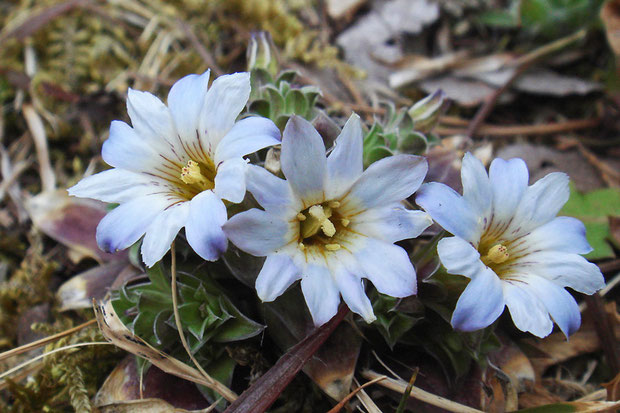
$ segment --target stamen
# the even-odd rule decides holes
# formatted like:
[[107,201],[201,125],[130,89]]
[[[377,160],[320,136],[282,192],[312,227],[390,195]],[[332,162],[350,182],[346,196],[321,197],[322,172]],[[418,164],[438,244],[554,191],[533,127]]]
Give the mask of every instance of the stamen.
[[301,241],[300,243],[299,241],[298,246],[301,251],[305,250],[305,246]]
[[321,224],[321,228],[324,234],[329,237],[333,237],[336,233],[336,229],[334,225],[329,219],[325,219]]
[[350,220],[346,219],[341,219],[341,223],[343,227],[348,227],[349,223],[350,225]]
[[342,245],[335,243],[331,244],[325,244],[325,249],[327,249],[329,251],[336,251],[340,249]]
[[482,261],[486,263],[491,262],[496,264],[500,264],[504,262],[509,259],[510,255],[509,255],[507,247],[506,247],[501,244],[497,244],[490,248],[487,254],[483,258],[482,256]]
[[333,209],[339,208],[341,204],[340,203],[339,201],[330,201],[328,204],[329,207]]
[[302,212],[298,213],[296,217],[298,221],[304,221],[306,220],[306,216],[302,213],[300,213]]
[[210,182],[207,178],[202,175],[199,164],[193,160],[189,160],[186,166],[181,169],[181,180],[185,183],[189,185],[196,184],[200,184],[208,186]]
[[315,218],[320,222],[328,218],[325,214],[323,207],[320,205],[313,205],[309,210],[308,212],[311,216]]
[[324,209],[321,205],[314,205],[308,209],[309,219],[302,224],[302,236],[304,239],[314,235],[320,228],[326,236],[331,237],[335,235],[336,229],[333,223],[328,219],[331,215],[331,208]]

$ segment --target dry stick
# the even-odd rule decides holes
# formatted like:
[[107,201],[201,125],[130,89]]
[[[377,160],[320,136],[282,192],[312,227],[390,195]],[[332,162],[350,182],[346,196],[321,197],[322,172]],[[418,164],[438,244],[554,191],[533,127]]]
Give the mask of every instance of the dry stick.
[[[370,413],[383,413],[376,404],[371,398],[365,391],[366,390],[362,389],[355,394],[357,398],[366,409]],[[356,386],[360,386],[360,383],[354,378],[353,380]]]
[[517,69],[504,85],[498,89],[485,101],[483,105],[478,111],[470,123],[466,133],[468,137],[473,137],[478,129],[491,112],[500,96],[505,92],[518,77],[528,70],[531,65],[539,59],[546,55],[561,49],[573,42],[581,39],[586,36],[586,31],[583,29],[574,34],[558,40],[539,48],[516,60],[512,63]]
[[55,190],[56,184],[56,178],[50,161],[47,138],[42,120],[32,105],[28,104],[24,104],[22,107],[23,114],[32,136],[35,146],[40,172],[40,176],[42,183],[42,192]]
[[615,338],[613,325],[607,312],[605,311],[602,298],[597,292],[593,295],[584,297],[587,304],[587,310],[590,314],[604,353],[611,370],[615,372],[620,371],[620,356]]
[[213,72],[218,76],[224,73],[222,69],[218,66],[213,57],[207,50],[187,23],[181,20],[178,20],[177,23],[185,35],[202,59]]
[[[411,397],[429,404],[442,408],[451,412],[466,413],[483,413],[482,411],[450,400],[433,394],[417,387],[413,386],[411,390],[410,397]],[[388,378],[378,383],[382,386],[400,393],[404,393],[407,387],[407,383],[403,381]],[[382,375],[370,370],[365,370],[360,374],[367,379],[374,379],[378,377],[382,377]]]
[[[562,122],[544,124],[528,125],[508,125],[504,126],[483,124],[474,132],[474,136],[479,135],[487,135],[497,137],[509,137],[519,135],[542,135],[553,134],[575,130],[592,128],[598,126],[601,121],[600,117],[590,119],[579,119]],[[440,135],[459,135],[466,134],[469,132],[463,129],[437,126],[432,131]]]
[[209,386],[215,391],[231,402],[237,399],[237,395],[224,385],[210,376],[202,367],[194,357],[189,347],[184,334],[178,309],[176,273],[176,262],[175,245],[173,241],[171,245],[171,285],[172,293],[173,311],[177,330],[183,346],[190,358],[207,382],[209,382]]
[[348,401],[352,398],[360,391],[366,387],[381,381],[387,379],[387,376],[381,376],[369,381],[362,385],[358,387],[350,393],[335,406],[326,413],[338,413],[345,406]]
[[91,319],[91,320],[72,328],[45,338],[35,341],[13,349],[0,353],[0,361],[23,353],[43,346],[49,343],[57,340],[61,338],[72,334],[84,328],[96,323],[96,319]]
[[603,161],[599,159],[596,155],[587,149],[584,145],[577,141],[577,147],[579,151],[586,159],[590,164],[596,168],[607,185],[611,187],[618,187],[620,184],[620,173]]

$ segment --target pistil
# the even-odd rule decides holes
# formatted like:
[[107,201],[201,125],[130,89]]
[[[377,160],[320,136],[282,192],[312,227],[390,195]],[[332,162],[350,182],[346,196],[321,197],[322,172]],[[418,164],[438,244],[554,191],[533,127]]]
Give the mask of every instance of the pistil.
[[192,160],[189,160],[186,166],[181,169],[181,180],[186,184],[191,185],[195,184],[199,186],[203,189],[212,189],[214,186],[213,182],[203,175],[199,163]]
[[486,255],[480,259],[487,265],[492,264],[490,263],[496,264],[500,264],[504,262],[509,259],[510,255],[508,251],[507,247],[501,244],[497,244],[490,248]]

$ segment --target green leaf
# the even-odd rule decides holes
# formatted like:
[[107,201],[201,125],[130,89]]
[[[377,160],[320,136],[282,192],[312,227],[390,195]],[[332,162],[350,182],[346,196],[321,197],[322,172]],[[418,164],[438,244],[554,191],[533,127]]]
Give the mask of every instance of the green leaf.
[[291,89],[286,95],[285,100],[285,113],[290,114],[296,114],[302,116],[304,116],[309,108],[309,106],[305,96],[300,90],[295,89]]
[[577,191],[571,183],[570,188],[571,193],[569,201],[565,204],[560,213],[562,215],[572,216],[581,220],[584,224],[586,228],[586,236],[588,241],[594,250],[585,256],[587,259],[597,259],[615,257],[614,251],[608,241],[610,239],[609,216],[620,216],[620,190],[614,188],[600,189],[583,194]]

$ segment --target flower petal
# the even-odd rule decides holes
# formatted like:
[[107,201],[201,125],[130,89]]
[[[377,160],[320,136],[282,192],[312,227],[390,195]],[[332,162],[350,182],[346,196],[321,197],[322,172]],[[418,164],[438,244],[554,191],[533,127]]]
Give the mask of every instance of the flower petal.
[[143,196],[122,204],[107,214],[100,222],[97,228],[96,237],[99,247],[106,252],[113,252],[127,248],[139,240],[149,227],[157,215],[163,211],[170,203],[168,199],[158,196]]
[[417,290],[416,274],[413,266],[405,250],[395,245],[377,239],[367,238],[365,247],[354,254],[358,261],[359,265],[363,270],[366,278],[370,280],[379,292],[394,297],[406,297],[415,294]]
[[247,72],[233,74],[220,76],[214,80],[211,86],[207,92],[199,121],[199,132],[204,145],[216,148],[219,143],[232,128],[236,119],[247,103],[250,93],[250,78]]
[[298,116],[292,116],[288,122],[283,133],[281,157],[281,168],[293,191],[310,206],[315,203],[323,201],[327,170],[324,144],[321,137],[312,125],[304,119]]
[[415,192],[421,184],[426,174],[428,168],[426,159],[420,156],[401,154],[382,159],[370,165],[353,186],[342,202],[343,213],[351,213],[389,204],[403,200]]
[[223,161],[244,156],[255,152],[268,146],[280,144],[280,131],[270,119],[255,116],[243,119],[236,123],[228,132],[219,143],[215,152],[215,163],[218,164]]
[[479,252],[470,244],[461,238],[458,237],[442,238],[438,244],[437,249],[440,260],[450,274],[462,275],[472,279],[483,270],[485,266],[481,261]]
[[343,263],[333,263],[332,260],[330,267],[336,285],[349,309],[355,313],[360,315],[367,323],[371,323],[376,320],[371,303],[365,292],[364,284],[361,278],[357,274],[362,272],[358,270],[353,272]]
[[159,98],[148,92],[128,89],[127,110],[136,134],[141,137],[144,142],[153,148],[157,153],[165,156],[169,159],[184,160],[177,156],[173,140],[177,134],[173,119],[168,108]]
[[321,326],[331,319],[337,312],[340,301],[340,297],[338,288],[335,284],[330,273],[326,267],[319,265],[310,264],[304,269],[301,282],[301,288],[315,326]]
[[347,191],[360,176],[363,171],[363,135],[359,116],[352,113],[334,144],[334,148],[327,159],[328,183],[328,191],[327,198],[331,199],[339,197]]
[[503,311],[505,303],[502,291],[502,282],[491,269],[485,267],[481,271],[474,275],[457,302],[451,321],[452,326],[457,330],[466,331],[475,331],[486,327],[493,323],[501,314]]
[[351,224],[351,229],[358,233],[363,234],[369,237],[383,240],[387,242],[391,243],[405,239],[415,238],[421,234],[424,230],[432,224],[432,220],[428,214],[422,211],[406,210],[402,204],[398,203],[385,207],[375,208],[369,209],[356,216]]
[[576,218],[562,216],[556,218],[545,224],[535,229],[530,233],[517,240],[511,247],[511,254],[519,254],[537,251],[558,251],[579,254],[586,254],[593,250],[586,239],[586,232],[584,224]]
[[211,191],[207,190],[200,193],[193,198],[190,202],[189,214],[185,228],[187,240],[190,245],[195,252],[204,259],[210,261],[215,261],[226,251],[227,245],[227,239],[222,229],[222,225],[227,221],[227,213],[226,208],[221,199]]
[[465,154],[462,162],[461,177],[463,188],[463,198],[474,208],[475,214],[479,217],[489,217],[492,205],[492,192],[487,173],[481,161],[476,158],[469,152]]
[[244,198],[246,190],[246,179],[245,175],[248,164],[246,160],[240,157],[225,161],[218,166],[215,181],[215,186],[214,191],[216,195],[233,203],[240,203]]
[[168,95],[167,101],[175,126],[180,138],[184,141],[188,141],[196,137],[199,126],[199,120],[204,104],[208,88],[208,84],[210,75],[210,71],[208,70],[201,75],[191,74],[186,76],[176,82],[172,87]]
[[513,221],[507,231],[510,237],[515,238],[527,233],[535,228],[545,224],[553,219],[569,198],[569,179],[568,175],[558,172],[549,174],[535,183],[535,184],[527,188],[515,212]]
[[143,260],[147,267],[151,267],[160,260],[170,248],[170,246],[176,237],[180,229],[186,225],[189,214],[190,202],[181,202],[168,208],[157,215],[148,229],[144,238],[141,249],[142,256]]
[[518,158],[511,159],[507,161],[497,157],[491,164],[489,172],[489,178],[493,195],[493,222],[489,224],[503,228],[507,228],[528,186],[529,175],[527,166],[523,160]]
[[464,239],[477,245],[480,239],[481,231],[480,222],[475,212],[467,202],[455,191],[451,188],[443,184],[434,182],[425,184],[419,190],[416,197],[416,203],[429,213],[433,219],[447,231],[456,236]]
[[535,274],[543,277],[563,287],[569,287],[575,290],[589,295],[593,294],[605,286],[605,281],[598,266],[589,262],[581,256],[576,254],[554,251],[543,251],[529,254],[515,262],[512,266],[511,271],[522,274]]
[[248,253],[257,256],[266,256],[290,242],[292,236],[290,233],[290,224],[279,217],[273,214],[254,208],[235,215],[224,225],[224,230],[229,239],[239,248]]
[[144,171],[151,172],[161,164],[161,159],[157,153],[155,147],[150,145],[148,141],[139,136],[133,128],[124,122],[120,121],[111,122],[109,138],[103,143],[102,150],[102,156],[105,162],[114,167],[125,169],[132,171],[139,172]]
[[529,275],[523,279],[528,284],[523,286],[528,288],[543,303],[553,319],[567,337],[577,331],[581,323],[581,319],[579,307],[574,298],[563,288],[541,277],[533,275]]
[[301,272],[293,263],[291,258],[284,254],[273,254],[268,256],[256,280],[256,288],[259,298],[264,302],[269,302],[274,300],[278,297],[292,284],[297,280],[301,278]]
[[144,196],[161,189],[155,189],[151,182],[155,179],[146,175],[121,169],[113,168],[85,178],[72,187],[68,189],[69,195],[84,198],[90,198],[99,200],[110,203],[123,203],[135,198]]
[[[287,181],[277,177],[265,169],[255,165],[248,165],[246,180],[247,188],[261,206],[267,210],[273,209],[280,213],[284,207],[291,206],[294,202],[290,186]],[[295,214],[298,212],[296,209]]]
[[540,338],[545,337],[552,331],[553,325],[546,308],[542,301],[531,292],[529,288],[521,283],[515,283],[508,281],[502,284],[506,304],[508,307],[513,321],[515,325],[519,330],[531,333]]

